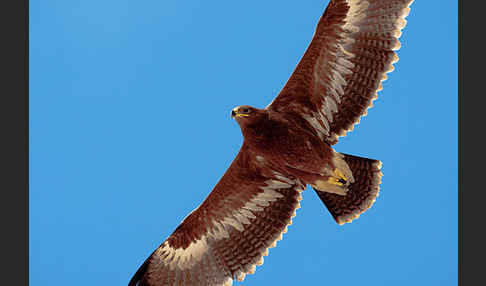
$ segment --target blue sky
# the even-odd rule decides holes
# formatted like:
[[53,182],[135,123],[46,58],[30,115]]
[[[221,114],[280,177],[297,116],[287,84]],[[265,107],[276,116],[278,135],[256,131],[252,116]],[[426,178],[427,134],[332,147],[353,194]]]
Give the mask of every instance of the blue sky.
[[[277,95],[306,49],[328,1],[179,1],[171,0],[157,1],[97,0],[72,1],[34,0],[30,5],[30,285],[125,285],[143,261],[207,195],[232,161],[242,143],[240,128],[228,115],[234,106],[244,104],[264,107]],[[246,277],[244,285],[457,285],[457,1],[414,1],[401,41],[400,58],[373,107],[359,125],[336,145],[336,151],[382,160],[384,173],[380,196],[373,207],[352,224],[338,226],[312,190],[307,188],[292,226],[254,274]]]

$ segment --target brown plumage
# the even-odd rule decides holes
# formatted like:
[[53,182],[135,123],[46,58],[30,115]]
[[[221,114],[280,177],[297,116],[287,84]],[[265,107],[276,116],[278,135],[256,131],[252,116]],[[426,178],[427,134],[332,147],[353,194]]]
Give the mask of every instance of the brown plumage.
[[240,126],[244,139],[241,149],[234,161],[203,203],[185,218],[172,234],[152,254],[143,264],[130,281],[129,286],[190,285],[231,285],[234,278],[242,281],[246,274],[255,272],[255,266],[263,264],[263,258],[287,230],[301,199],[301,193],[309,183],[339,224],[352,221],[372,205],[378,195],[381,173],[381,162],[335,152],[331,146],[357,123],[371,105],[381,87],[381,83],[398,59],[394,51],[399,48],[399,38],[412,0],[367,0],[335,0],[330,2],[319,22],[313,39],[300,62],[279,95],[264,110],[244,105],[233,109],[232,115]]

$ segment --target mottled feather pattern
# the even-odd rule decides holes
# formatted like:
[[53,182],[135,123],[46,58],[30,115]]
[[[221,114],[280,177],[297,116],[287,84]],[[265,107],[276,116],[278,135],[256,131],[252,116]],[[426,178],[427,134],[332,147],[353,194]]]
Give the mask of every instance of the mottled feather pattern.
[[[316,130],[321,138],[331,144],[335,144],[338,137],[353,129],[355,124],[359,123],[361,117],[367,114],[367,109],[372,106],[372,102],[377,96],[377,92],[382,89],[381,82],[386,79],[386,73],[393,70],[393,63],[399,59],[394,51],[400,48],[399,36],[406,23],[405,18],[410,10],[411,0],[400,1],[358,0],[338,0],[330,2],[319,22],[313,39],[306,52],[280,94],[268,107],[282,112],[287,111],[299,112]],[[295,104],[305,101],[302,97],[307,98],[307,104]],[[299,101],[293,100],[300,97]]]
[[[253,174],[254,181],[244,181],[242,174],[248,175],[248,171],[255,168],[240,168],[247,165],[248,155],[244,146],[238,156],[208,198],[194,211],[188,216],[184,220],[168,239],[150,256],[139,285],[155,286],[160,285],[231,285],[233,279],[241,280],[248,274],[254,273],[256,266],[263,264],[263,256],[268,255],[268,249],[275,246],[277,241],[281,239],[297,209],[301,198],[300,192],[305,188],[304,184],[297,179],[287,177],[276,171],[270,172],[271,176],[266,178]],[[230,179],[233,187],[245,191],[226,193],[224,188]],[[136,285],[136,278],[131,285]]]
[[262,211],[254,213],[256,217],[250,220],[250,223],[243,232],[239,232],[233,229],[230,234],[231,239],[227,239],[218,243],[215,249],[218,257],[221,257],[223,263],[238,280],[241,282],[246,274],[252,274],[255,270],[255,266],[263,264],[263,256],[268,255],[268,249],[275,246],[277,241],[280,240],[288,225],[291,224],[291,219],[299,205],[300,191],[293,189],[283,189],[278,191],[284,196],[272,202]]
[[[268,255],[269,248],[274,247],[277,241],[281,239],[283,233],[287,231],[287,226],[291,223],[291,219],[295,214],[295,210],[299,207],[300,192],[295,189],[282,189],[277,192],[282,193],[283,197],[270,203],[260,211],[253,211],[254,216],[241,232],[237,228],[226,227],[230,237],[218,240],[210,237],[207,243],[207,249],[199,260],[188,267],[170,267],[171,263],[178,261],[178,257],[168,254],[169,251],[151,257],[151,266],[148,270],[145,280],[139,285],[230,285],[233,278],[243,281],[245,275],[254,273],[257,265],[263,265],[263,256]],[[160,248],[167,246],[167,241]]]

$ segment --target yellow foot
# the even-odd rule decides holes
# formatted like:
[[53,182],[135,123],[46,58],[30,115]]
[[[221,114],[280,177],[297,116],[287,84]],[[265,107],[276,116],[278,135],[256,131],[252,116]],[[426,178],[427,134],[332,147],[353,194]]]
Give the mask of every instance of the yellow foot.
[[344,186],[347,182],[348,181],[346,177],[342,171],[336,168],[333,173],[334,173],[335,177],[329,177],[328,179],[328,183],[333,184],[339,186]]
[[330,177],[327,181],[322,180],[318,180],[314,182],[314,183],[310,185],[315,188],[317,190],[325,192],[332,193],[340,195],[345,196],[348,190],[341,183],[337,182],[333,182],[331,181],[332,179]]

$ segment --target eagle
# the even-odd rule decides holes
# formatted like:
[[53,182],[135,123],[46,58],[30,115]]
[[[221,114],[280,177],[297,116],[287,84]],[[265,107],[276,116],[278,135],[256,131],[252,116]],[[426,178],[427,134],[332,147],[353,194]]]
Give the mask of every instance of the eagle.
[[412,0],[331,0],[320,18],[311,42],[286,84],[275,99],[263,109],[245,105],[233,108],[230,115],[239,124],[244,139],[240,150],[230,166],[202,204],[190,213],[173,232],[143,263],[130,281],[128,286],[197,285],[232,285],[234,278],[241,282],[246,275],[254,273],[257,265],[262,265],[263,259],[287,230],[300,205],[301,192],[310,184],[338,224],[351,222],[372,206],[378,196],[382,173],[380,161],[336,152],[332,146],[358,123],[382,88],[382,83],[398,58],[395,52],[400,48],[399,38],[406,22]]

